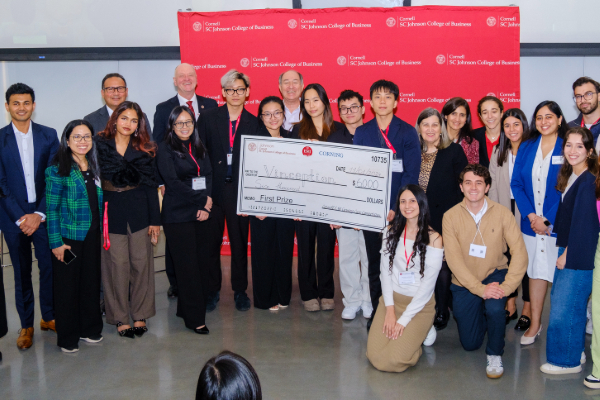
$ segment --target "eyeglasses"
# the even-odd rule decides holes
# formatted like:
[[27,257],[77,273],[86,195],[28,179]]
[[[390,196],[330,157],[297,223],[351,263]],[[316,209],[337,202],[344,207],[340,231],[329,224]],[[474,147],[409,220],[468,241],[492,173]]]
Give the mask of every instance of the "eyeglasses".
[[188,121],[178,122],[174,123],[174,126],[179,129],[181,129],[185,127],[191,127],[195,124],[194,123],[192,120],[186,120]]
[[127,87],[125,86],[119,86],[117,87],[105,87],[103,90],[108,93],[111,94],[116,91],[119,93],[124,93],[127,89]]
[[269,119],[273,118],[278,119],[282,117],[283,113],[284,112],[278,111],[276,111],[272,113],[268,112],[265,112],[261,114],[264,120],[265,119]]
[[576,95],[572,98],[574,99],[576,103],[583,101],[583,99],[587,100],[591,100],[592,99],[594,94],[597,94],[597,92],[595,92],[589,91],[582,95]]
[[82,141],[82,140],[86,142],[91,142],[92,140],[92,136],[90,135],[86,135],[82,136],[82,135],[77,134],[70,137],[74,140],[73,141],[78,143]]
[[346,107],[341,107],[340,109],[340,113],[346,115],[344,114],[351,113],[357,113],[360,107],[356,105],[352,105],[354,106]]
[[242,95],[246,92],[247,88],[239,88],[235,89],[223,89],[227,95],[232,95],[235,93],[239,94],[237,95]]

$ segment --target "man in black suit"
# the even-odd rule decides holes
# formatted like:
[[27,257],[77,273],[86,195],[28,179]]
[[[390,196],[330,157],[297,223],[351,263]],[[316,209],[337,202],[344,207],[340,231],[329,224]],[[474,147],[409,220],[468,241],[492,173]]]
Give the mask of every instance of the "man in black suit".
[[199,122],[199,133],[207,149],[213,170],[213,182],[212,191],[213,205],[211,218],[215,226],[209,247],[208,261],[209,265],[209,298],[206,305],[217,305],[221,283],[220,253],[225,221],[226,220],[231,249],[231,280],[236,308],[241,312],[250,309],[250,300],[246,293],[248,282],[248,259],[247,255],[248,245],[249,219],[247,215],[236,214],[237,204],[237,193],[239,173],[239,160],[241,136],[259,134],[257,118],[244,109],[244,104],[250,92],[250,81],[247,75],[232,69],[221,78],[222,94],[226,101],[225,105],[205,112]]
[[[217,108],[218,104],[215,100],[201,96],[195,94],[197,83],[197,77],[196,72],[193,66],[184,62],[176,67],[173,82],[177,90],[177,95],[170,99],[157,105],[154,116],[153,137],[157,144],[163,142],[166,136],[169,125],[168,119],[173,108],[179,106],[187,106],[194,112],[196,121],[204,111],[213,108]],[[169,298],[178,296],[178,289],[173,264],[172,258],[167,246],[165,246],[165,267],[170,286],[167,293]],[[166,189],[162,184],[161,190],[163,197]],[[207,311],[211,312],[214,308],[207,307]]]
[[[127,85],[124,77],[117,73],[109,73],[103,78],[102,83],[101,95],[105,101],[106,105],[91,113],[85,116],[83,119],[91,124],[94,129],[94,134],[104,130],[113,111],[123,102],[127,99],[128,93]],[[145,112],[144,117],[148,131],[150,132],[150,125]]]

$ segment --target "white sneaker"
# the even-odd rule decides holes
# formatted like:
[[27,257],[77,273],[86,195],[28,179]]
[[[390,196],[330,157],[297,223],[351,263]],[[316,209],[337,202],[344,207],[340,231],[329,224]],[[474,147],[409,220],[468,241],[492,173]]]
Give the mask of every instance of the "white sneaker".
[[582,365],[586,363],[586,357],[585,352],[582,352],[580,362],[581,366]]
[[77,347],[71,348],[67,348],[61,347],[61,351],[65,353],[74,353],[79,351],[79,348]]
[[429,332],[428,333],[426,338],[423,343],[424,346],[432,346],[434,343],[436,339],[437,335],[435,327],[432,326]]
[[600,389],[600,379],[596,378],[591,374],[587,376],[584,381],[584,385],[589,388],[596,389]]
[[586,327],[586,333],[590,335],[593,334],[593,325],[592,320],[591,318],[587,320]]
[[348,320],[352,320],[356,317],[357,313],[361,310],[361,306],[356,307],[352,307],[346,306],[343,311],[341,315],[342,319]]
[[373,309],[371,305],[369,304],[367,305],[363,304],[362,308],[361,306],[363,313],[363,317],[366,319],[370,319],[372,315],[373,311]]
[[487,377],[492,379],[496,379],[502,377],[503,373],[503,365],[501,356],[487,355],[487,365],[486,369]]
[[577,373],[581,372],[582,368],[581,365],[574,367],[569,368],[556,366],[549,363],[544,363],[540,368],[541,372],[548,374],[558,375],[563,374]]

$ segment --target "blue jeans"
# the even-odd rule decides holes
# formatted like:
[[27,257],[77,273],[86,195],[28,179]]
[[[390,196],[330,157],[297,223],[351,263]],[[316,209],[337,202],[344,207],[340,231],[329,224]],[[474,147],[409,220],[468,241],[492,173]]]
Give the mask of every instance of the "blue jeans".
[[[591,294],[593,281],[593,270],[586,270],[560,269],[556,268],[551,293],[551,306],[549,324],[547,334],[547,361],[551,364],[561,367],[575,367],[580,365],[581,354],[585,346],[585,330],[587,319],[586,313],[588,298]],[[563,253],[565,248],[559,248],[559,258]]]
[[[506,316],[505,309],[507,297],[500,299],[486,299],[471,293],[468,289],[452,284],[451,289],[453,301],[453,313],[458,325],[459,337],[463,348],[468,351],[480,349],[487,331],[488,341],[486,348],[486,355],[503,355],[505,342]],[[503,283],[508,270],[496,270],[481,282],[486,285],[493,282]]]

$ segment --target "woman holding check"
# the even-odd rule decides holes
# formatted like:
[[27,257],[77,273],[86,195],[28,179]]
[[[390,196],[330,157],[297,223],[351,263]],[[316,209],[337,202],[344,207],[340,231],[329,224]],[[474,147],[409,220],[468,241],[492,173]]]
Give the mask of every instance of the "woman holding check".
[[177,106],[172,111],[169,118],[169,130],[164,142],[160,144],[158,152],[158,168],[167,188],[163,201],[161,217],[170,252],[173,258],[175,270],[178,280],[179,293],[177,307],[177,315],[183,318],[186,326],[199,334],[208,334],[209,331],[205,324],[208,272],[208,265],[204,256],[208,250],[206,245],[209,241],[212,221],[208,221],[212,205],[211,191],[212,185],[212,169],[208,155],[196,129],[196,124],[193,112],[187,106]]
[[75,120],[68,123],[62,135],[60,146],[51,166],[46,169],[46,200],[49,242],[53,255],[54,306],[56,318],[57,344],[63,352],[70,353],[79,351],[78,343],[80,339],[90,343],[100,342],[103,338],[101,334],[103,326],[102,315],[97,303],[100,296],[100,264],[101,234],[100,217],[102,210],[103,193],[99,185],[99,169],[96,152],[92,141],[93,127],[85,120]]

